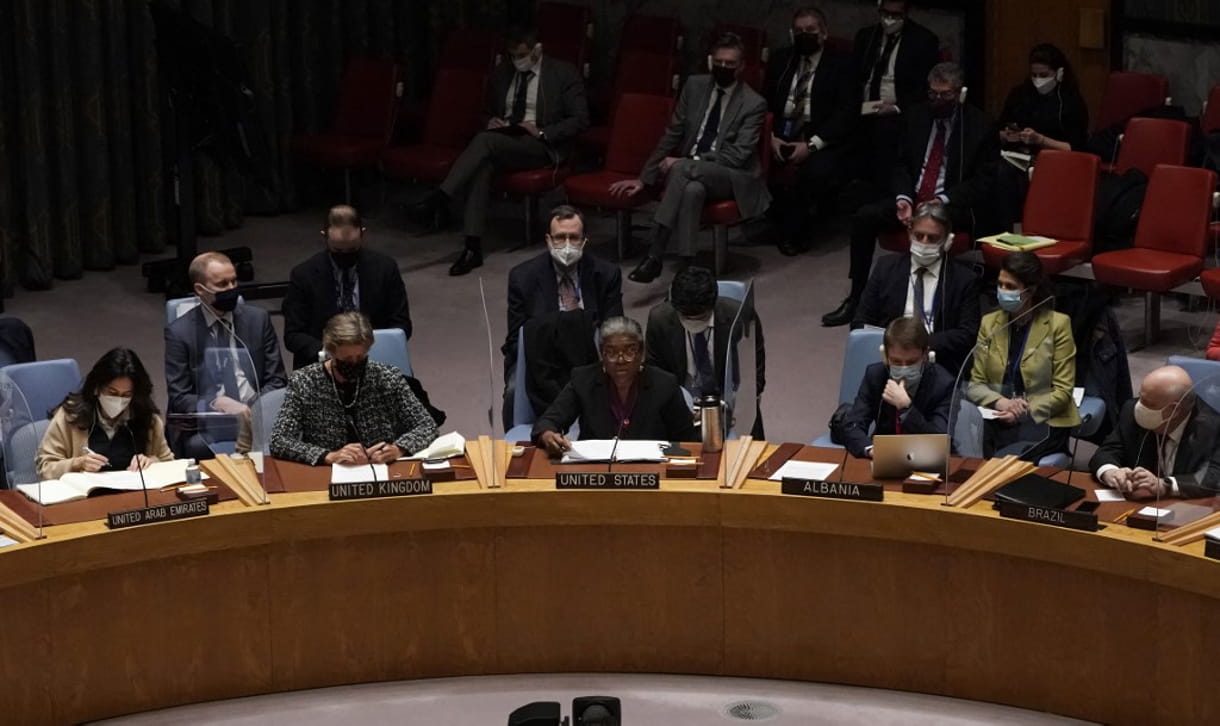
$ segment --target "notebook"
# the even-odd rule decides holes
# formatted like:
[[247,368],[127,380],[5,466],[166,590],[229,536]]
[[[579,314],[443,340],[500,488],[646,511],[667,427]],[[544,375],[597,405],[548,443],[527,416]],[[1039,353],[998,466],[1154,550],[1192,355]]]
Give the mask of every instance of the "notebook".
[[1086,493],[1083,489],[1058,482],[1036,474],[1027,474],[995,491],[995,497],[998,502],[1009,502],[1029,506],[1062,509],[1067,507],[1084,497]]

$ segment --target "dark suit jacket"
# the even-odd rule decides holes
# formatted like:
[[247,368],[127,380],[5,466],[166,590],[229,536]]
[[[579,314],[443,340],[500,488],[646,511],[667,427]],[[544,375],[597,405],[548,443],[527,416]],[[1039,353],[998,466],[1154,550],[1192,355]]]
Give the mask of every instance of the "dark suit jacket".
[[[896,433],[896,408],[882,401],[882,394],[889,378],[888,365],[882,361],[867,366],[860,388],[845,421],[845,446],[852,455],[862,458],[874,435],[891,435]],[[923,376],[902,421],[903,434],[941,434],[948,431],[955,378],[939,365],[929,365],[924,368]],[[868,429],[875,423],[875,428],[871,436]]]
[[[570,382],[534,425],[531,437],[536,441],[543,431],[565,432],[579,419],[581,439],[612,439],[618,434],[619,424],[612,415],[609,402],[609,381],[598,363],[573,369]],[[639,391],[635,407],[620,439],[646,439],[689,442],[699,440],[691,410],[687,405],[676,380],[669,373],[646,364],[639,378]]]
[[[589,127],[589,115],[584,84],[581,75],[573,65],[554,57],[544,56],[539,70],[537,101],[537,125],[544,134],[546,143],[553,153],[559,157],[566,156],[573,139]],[[494,69],[488,88],[486,111],[487,117],[507,117],[512,110],[507,95],[517,71],[511,62],[502,62]]]
[[[937,362],[954,376],[959,373],[967,355],[975,343],[980,321],[978,280],[973,268],[952,259],[945,259],[937,283],[934,316],[935,332],[931,334],[930,347],[936,352]],[[904,314],[907,295],[911,287],[910,277],[912,269],[910,254],[882,256],[876,263],[870,275],[852,326],[858,328],[867,325],[883,327]]]
[[[681,386],[687,375],[687,334],[681,324],[677,310],[668,302],[662,302],[652,308],[649,314],[645,338],[646,346],[646,359],[650,365],[663,369],[675,377]],[[716,300],[713,340],[714,363],[717,383],[722,387],[725,377],[725,366],[729,349],[729,335],[724,334],[732,326],[740,308],[740,302],[729,298],[721,297]],[[758,393],[762,393],[765,386],[765,346],[761,323],[755,313],[755,361]],[[742,327],[732,330],[732,341],[734,352],[742,336]]]
[[[939,42],[934,32],[907,17],[903,27],[895,61],[895,92],[898,104],[903,114],[912,106],[925,100],[927,91],[927,76],[932,67],[939,61]],[[881,25],[876,23],[858,31],[855,38],[854,49],[858,85],[863,93],[879,54],[883,51],[886,39]]]
[[595,325],[588,309],[562,312],[556,311],[531,319],[523,326],[527,373],[525,381],[527,395],[535,415],[546,410],[570,380],[572,371],[578,367],[598,362],[599,356],[594,340]]
[[[214,392],[200,392],[197,388],[199,380],[197,374],[202,364],[208,336],[204,315],[201,306],[197,306],[165,327],[165,367],[168,396],[168,412],[173,413],[192,413],[207,409]],[[247,348],[257,381],[257,390],[261,392],[286,386],[286,380],[277,337],[267,312],[258,306],[239,304],[233,312],[233,326],[237,336]]]
[[[850,57],[824,48],[810,90],[810,120],[795,132],[790,140],[807,141],[815,135],[820,137],[829,148],[846,142],[855,131],[860,109],[860,86],[856,82]],[[775,135],[781,135],[785,108],[794,76],[800,71],[800,60],[791,46],[774,51],[768,61],[765,92],[769,110],[775,118]]]
[[[518,331],[528,320],[558,311],[558,289],[555,268],[549,252],[544,252],[510,269],[508,284],[507,335],[503,348],[505,379],[516,366]],[[577,266],[584,311],[588,311],[595,326],[611,317],[623,315],[621,269],[615,264],[605,261],[586,250]]]
[[[289,287],[282,304],[285,348],[293,354],[293,368],[298,369],[315,362],[322,347],[321,337],[323,328],[329,319],[339,312],[337,305],[334,271],[327,251],[321,251],[293,268],[290,276]],[[364,248],[356,268],[359,285],[360,311],[366,315],[375,329],[400,328],[410,338],[412,331],[407,294],[397,263],[387,255]]]
[[[1188,421],[1176,455],[1172,474],[1184,498],[1195,498],[1215,495],[1220,488],[1220,414],[1200,399],[1196,401],[1195,409]],[[1135,398],[1124,403],[1117,424],[1089,462],[1089,468],[1093,473],[1106,464],[1122,467],[1142,467],[1154,473],[1158,472],[1157,435],[1138,426],[1134,419]]]
[[[987,205],[993,186],[996,164],[999,158],[999,141],[992,121],[983,111],[969,104],[963,104],[955,114],[952,133],[946,143],[945,191],[951,207],[977,208]],[[920,103],[903,112],[903,131],[899,141],[898,158],[894,168],[892,190],[895,196],[905,195],[914,199],[931,135],[933,120],[927,103]]]

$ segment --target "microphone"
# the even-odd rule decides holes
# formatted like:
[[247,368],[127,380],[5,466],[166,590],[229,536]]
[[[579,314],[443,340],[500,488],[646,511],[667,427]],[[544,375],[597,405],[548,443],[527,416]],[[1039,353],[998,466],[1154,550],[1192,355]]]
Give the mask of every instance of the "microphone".
[[[143,467],[138,465],[138,460],[136,470],[140,479],[143,493],[145,508],[149,508],[150,504],[148,496],[148,491],[144,475],[142,471]],[[134,434],[128,422],[124,422],[123,427],[127,432],[131,440],[133,451],[133,459],[140,454],[135,451],[135,439]]]
[[364,443],[365,438],[361,429],[357,423],[354,414],[347,412],[347,417],[351,425],[357,436],[357,440],[366,458],[366,462],[369,466],[372,474],[372,481],[375,483],[379,481],[377,477],[376,468],[368,449]]
[[615,458],[617,447],[623,432],[630,422],[630,418],[623,418],[620,422],[619,426],[614,438],[608,464],[607,473],[611,473]]

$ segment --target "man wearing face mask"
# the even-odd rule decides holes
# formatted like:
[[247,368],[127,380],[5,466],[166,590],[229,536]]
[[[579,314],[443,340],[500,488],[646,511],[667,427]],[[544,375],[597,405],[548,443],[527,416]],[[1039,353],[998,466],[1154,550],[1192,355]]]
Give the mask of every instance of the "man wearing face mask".
[[811,203],[818,207],[841,179],[844,156],[858,120],[859,92],[854,79],[850,58],[824,46],[829,33],[825,14],[819,8],[803,7],[794,12],[791,29],[792,47],[776,49],[770,56],[766,73],[767,85],[764,93],[775,122],[770,145],[774,164],[788,164],[796,169],[793,183],[775,185],[771,211],[779,226],[779,250],[790,257],[807,249],[809,207]]
[[483,264],[482,242],[493,174],[497,172],[545,167],[558,167],[569,155],[573,139],[588,128],[589,118],[584,86],[580,73],[571,64],[552,57],[545,57],[536,31],[532,29],[513,29],[508,33],[507,55],[511,62],[499,64],[492,73],[486,107],[486,130],[477,134],[454,164],[439,188],[409,210],[409,215],[417,219],[431,221],[437,214],[446,219],[451,199],[465,196],[463,220],[466,247],[448,272],[452,276],[464,275]]
[[[286,386],[286,380],[276,333],[267,312],[258,306],[239,304],[236,270],[228,257],[218,252],[205,252],[193,259],[187,272],[200,303],[165,327],[165,364],[170,414],[224,413],[239,419],[237,430],[200,432],[188,426],[180,428],[170,441],[179,455],[200,459],[213,458],[208,443],[237,436],[239,452],[250,447],[249,406],[261,392]],[[204,353],[209,350],[226,350],[228,354]]]
[[922,321],[912,317],[902,317],[892,321],[886,328],[883,346],[884,361],[870,364],[864,373],[859,391],[845,420],[844,446],[854,457],[872,457],[872,436],[903,434],[944,434],[948,429],[955,377],[942,367],[931,364],[929,346],[930,339]]
[[1220,492],[1220,414],[1196,395],[1189,372],[1177,366],[1165,366],[1152,371],[1143,379],[1137,398],[1124,404],[1117,424],[1089,462],[1089,467],[1101,483],[1135,499],[1174,496],[1189,498],[1210,497]]
[[878,235],[902,231],[909,221],[916,206],[929,201],[938,201],[945,207],[955,232],[968,232],[976,237],[990,226],[985,214],[990,208],[990,199],[999,152],[992,122],[983,111],[972,105],[960,102],[963,80],[962,69],[953,63],[940,63],[929,72],[927,101],[904,112],[898,144],[899,156],[892,168],[891,196],[861,207],[852,217],[850,270],[851,291],[838,308],[822,317],[822,325],[830,327],[848,324],[853,320],[868,279]]
[[[742,338],[741,327],[730,332],[741,306],[739,301],[719,296],[717,281],[711,271],[702,267],[692,266],[676,273],[670,289],[669,300],[653,307],[649,314],[645,340],[648,359],[653,366],[668,371],[696,401],[707,394],[724,395],[726,360]],[[765,389],[765,346],[761,323],[755,313],[755,357],[758,394]]]
[[321,334],[326,322],[339,312],[360,311],[368,317],[375,329],[399,328],[410,338],[412,330],[407,293],[397,262],[393,258],[364,246],[364,226],[357,210],[348,205],[338,205],[328,210],[321,233],[327,247],[293,268],[283,304],[285,347],[293,354],[293,370],[315,363],[322,348]]
[[957,374],[974,343],[980,322],[978,279],[973,269],[949,256],[951,220],[943,205],[934,201],[918,205],[910,221],[910,252],[902,255],[886,255],[879,260],[871,272],[851,328],[866,326],[884,327],[900,317],[914,317],[923,321],[931,335],[930,344],[937,354],[937,363],[953,375]]

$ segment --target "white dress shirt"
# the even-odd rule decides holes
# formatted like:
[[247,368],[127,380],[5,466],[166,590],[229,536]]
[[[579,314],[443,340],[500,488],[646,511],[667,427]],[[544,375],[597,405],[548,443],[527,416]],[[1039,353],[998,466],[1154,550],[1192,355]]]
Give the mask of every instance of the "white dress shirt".
[[[207,305],[200,302],[200,307],[205,318],[205,323],[209,331],[219,320],[222,333],[222,341],[227,336],[228,346],[232,355],[235,377],[239,390],[238,395],[242,403],[249,403],[255,398],[256,392],[254,387],[247,378],[245,373],[246,367],[242,365],[242,357],[252,362],[248,352],[242,353],[238,349],[245,349],[245,344],[235,335],[234,318],[233,313],[229,312],[219,316]],[[223,390],[223,382],[218,387],[217,395],[230,395]]]
[[[1162,445],[1161,453],[1163,470],[1161,476],[1170,482],[1170,495],[1178,496],[1180,492],[1176,478],[1172,475],[1176,462],[1176,456],[1190,416],[1186,416],[1174,429],[1167,432],[1162,440],[1160,436],[1154,433],[1148,433],[1155,445]],[[1112,464],[1103,464],[1095,473],[1097,480],[1104,483],[1103,475],[1108,471],[1120,468]]]
[[[891,53],[885,70],[882,76],[879,91],[879,101],[897,106],[895,75],[895,67],[903,37],[900,33]],[[864,85],[863,98],[868,98],[875,67],[874,63],[874,70],[871,70],[869,76]],[[883,53],[888,37],[883,32],[878,52]]]
[[[542,62],[541,58],[532,69],[533,74],[528,83],[524,115],[522,121],[537,124],[537,107],[538,87]],[[512,113],[514,101],[521,73],[514,70],[514,76],[505,98],[505,117]]]
[[[935,312],[934,314],[935,297],[943,262],[939,259],[932,265],[924,268],[923,284],[924,290],[923,310],[927,314],[923,319],[929,333],[933,333]],[[904,312],[904,317],[916,317],[920,314],[915,303],[915,293],[916,273],[919,268],[912,259]]]
[[695,154],[699,144],[699,140],[702,139],[705,128],[712,109],[715,104],[717,92],[722,91],[720,114],[720,124],[715,138],[709,149],[709,153],[718,150],[720,132],[723,128],[723,122],[728,103],[738,84],[736,83],[726,88],[721,88],[713,81],[707,108],[696,134],[690,154]]
[[[696,399],[701,395],[700,391],[693,390],[698,373],[694,357],[694,342],[695,336],[683,329],[686,339],[687,376],[683,387],[690,391]],[[709,326],[706,331],[708,359],[712,362],[713,374],[715,370],[714,342],[715,338],[715,316],[714,311],[709,321]]]

